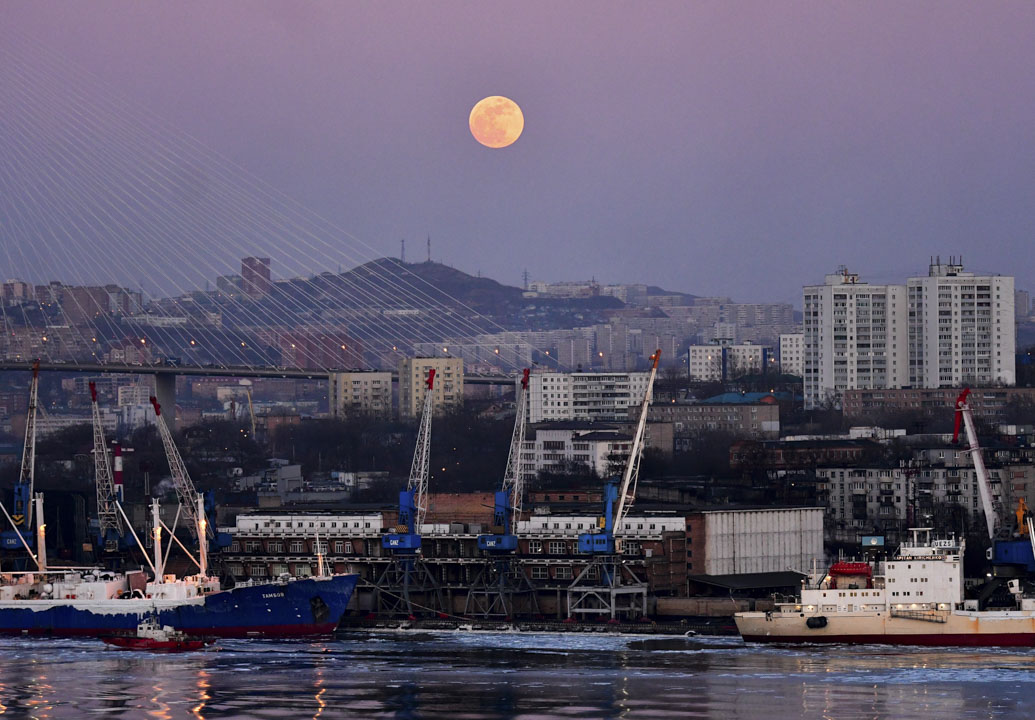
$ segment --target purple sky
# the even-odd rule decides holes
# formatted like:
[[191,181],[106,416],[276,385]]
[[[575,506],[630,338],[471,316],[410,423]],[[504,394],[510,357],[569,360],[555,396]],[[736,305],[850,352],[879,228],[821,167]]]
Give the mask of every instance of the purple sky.
[[[925,270],[930,254],[963,255],[970,269],[1016,275],[1018,287],[1035,289],[1035,40],[1035,4],[1024,2],[569,2],[315,2],[7,0],[0,5],[0,43],[10,43],[6,28],[18,27],[218,151],[385,254],[398,255],[400,238],[407,238],[409,259],[423,258],[425,235],[432,235],[434,259],[516,285],[526,267],[533,279],[644,282],[699,294],[800,303],[800,289],[844,263],[871,281],[898,281]],[[514,98],[525,112],[525,132],[511,148],[493,151],[474,142],[466,123],[474,102],[494,93]]]

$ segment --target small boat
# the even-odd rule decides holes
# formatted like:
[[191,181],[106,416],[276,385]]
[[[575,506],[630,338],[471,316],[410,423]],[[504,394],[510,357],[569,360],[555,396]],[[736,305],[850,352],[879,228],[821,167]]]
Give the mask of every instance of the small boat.
[[112,635],[101,637],[105,643],[122,649],[147,650],[161,652],[180,652],[200,649],[211,643],[211,639],[192,637],[169,626],[160,625],[156,617],[151,616],[145,619],[138,624],[135,635]]

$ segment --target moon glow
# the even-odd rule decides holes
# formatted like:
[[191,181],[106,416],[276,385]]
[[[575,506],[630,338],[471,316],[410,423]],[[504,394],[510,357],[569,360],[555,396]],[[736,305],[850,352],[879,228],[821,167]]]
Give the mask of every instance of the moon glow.
[[470,130],[475,139],[484,146],[492,148],[502,148],[513,144],[522,133],[524,124],[523,114],[520,108],[514,101],[502,96],[491,96],[483,99],[474,106],[470,114],[469,121]]

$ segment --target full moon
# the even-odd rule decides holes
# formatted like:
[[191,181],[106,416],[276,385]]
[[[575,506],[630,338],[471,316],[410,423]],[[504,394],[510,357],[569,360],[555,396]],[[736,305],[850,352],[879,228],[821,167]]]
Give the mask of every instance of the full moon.
[[469,121],[470,130],[475,139],[483,145],[492,148],[502,148],[513,144],[523,132],[524,120],[521,109],[514,101],[502,96],[491,96],[483,99],[474,106],[470,114]]

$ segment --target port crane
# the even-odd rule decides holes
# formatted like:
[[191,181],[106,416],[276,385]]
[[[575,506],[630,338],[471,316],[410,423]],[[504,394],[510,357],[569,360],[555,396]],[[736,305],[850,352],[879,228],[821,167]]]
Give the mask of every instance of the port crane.
[[1019,569],[1030,574],[1035,572],[1035,528],[1031,514],[1025,506],[1018,508],[1016,532],[1012,533],[1001,525],[1003,510],[1001,502],[993,493],[989,474],[984,461],[968,399],[971,390],[966,387],[956,399],[953,443],[958,442],[961,428],[965,431],[968,443],[968,448],[974,467],[988,535],[992,545],[989,551],[989,559],[993,562],[994,573],[997,578],[1015,575]]
[[[423,406],[408,483],[405,490],[400,491],[398,521],[395,531],[382,536],[382,548],[391,552],[393,561],[388,564],[377,582],[377,603],[379,613],[393,615],[402,613],[413,618],[417,609],[440,611],[442,604],[438,582],[421,557],[421,531],[427,511],[431,429],[433,412],[435,368],[430,368],[428,372]],[[414,596],[419,596],[423,603],[414,602]],[[395,590],[401,590],[401,596]]]
[[[149,398],[156,416],[156,423],[164,448],[179,503],[177,518],[182,513],[185,517],[187,527],[198,546],[198,559],[191,557],[198,566],[200,575],[205,578],[208,574],[208,551],[210,546],[223,547],[229,544],[230,538],[224,533],[217,534],[214,529],[215,504],[211,493],[201,494],[197,492],[175,443],[161,410],[161,406],[154,395]],[[169,534],[172,540],[176,542],[175,523]]]
[[525,440],[530,369],[524,369],[516,397],[516,415],[506,468],[500,490],[494,493],[493,525],[491,534],[480,535],[477,540],[478,548],[489,555],[492,561],[481,568],[472,582],[465,608],[465,615],[475,615],[488,618],[497,617],[508,618],[513,616],[515,596],[528,595],[528,611],[537,615],[538,609],[535,591],[525,573],[511,561],[518,547],[517,529],[523,501],[524,485],[521,469],[521,453]]
[[[117,505],[121,501],[120,492],[121,481],[117,486],[109,456],[98,401],[96,384],[91,381],[89,387],[91,398],[93,431],[95,478],[97,501],[98,535],[99,545],[109,551],[116,551],[124,535],[123,523]],[[121,452],[116,448],[116,466],[121,476]]]
[[641,457],[644,445],[646,422],[661,352],[659,348],[651,357],[652,364],[625,467],[620,484],[612,480],[606,484],[604,495],[604,515],[599,519],[597,530],[578,535],[578,552],[592,558],[568,588],[568,618],[607,615],[614,621],[620,616],[634,618],[646,614],[646,585],[622,559],[622,536],[627,515],[635,498]]
[[28,547],[34,545],[34,535],[32,528],[34,498],[33,494],[36,447],[36,425],[38,409],[39,371],[39,360],[35,360],[33,366],[26,420],[25,434],[19,479],[14,489],[12,508],[9,518],[13,529],[0,532],[0,543],[4,549],[15,550],[23,546]]

